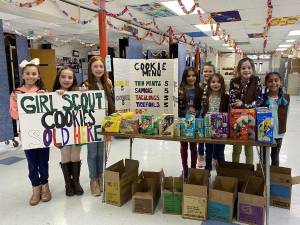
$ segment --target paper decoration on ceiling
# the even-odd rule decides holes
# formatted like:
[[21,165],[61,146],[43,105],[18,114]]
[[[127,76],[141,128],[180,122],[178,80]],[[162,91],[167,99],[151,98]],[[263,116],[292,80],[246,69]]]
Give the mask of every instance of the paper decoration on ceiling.
[[175,14],[166,8],[166,7],[159,3],[149,3],[149,4],[131,5],[129,6],[143,13],[153,17],[164,17],[175,16]]
[[45,2],[45,0],[33,0],[35,1],[25,2],[20,2],[10,1],[9,3],[15,4],[16,6],[21,7],[29,8],[40,5],[41,4]]
[[296,23],[298,21],[299,17],[300,16],[293,16],[289,17],[286,17],[272,18],[271,26],[281,26],[292,25]]
[[185,34],[188,35],[188,36],[196,38],[201,37],[208,37],[206,36],[208,35],[203,32],[189,32]]
[[247,35],[249,36],[247,37],[252,38],[263,38],[263,33],[252,33]]
[[251,43],[249,42],[236,42],[237,45],[249,45]]
[[230,22],[241,21],[241,18],[239,12],[236,10],[232,11],[216,12],[211,13],[211,16],[215,21],[220,23],[225,22]]

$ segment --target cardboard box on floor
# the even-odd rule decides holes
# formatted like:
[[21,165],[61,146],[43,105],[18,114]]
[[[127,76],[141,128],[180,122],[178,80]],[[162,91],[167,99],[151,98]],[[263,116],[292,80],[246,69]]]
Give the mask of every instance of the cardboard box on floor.
[[138,172],[139,162],[136,160],[125,159],[125,165],[123,160],[121,160],[107,168],[104,173],[105,183],[105,199],[106,203],[118,206],[120,206],[126,202],[131,198],[132,192],[131,193],[132,183],[138,178]]
[[139,176],[137,180],[133,183],[132,188],[132,202],[133,212],[140,213],[152,214],[154,213],[161,194],[161,179],[163,176],[163,171],[158,172],[154,172],[142,171]]
[[175,214],[180,215],[182,212],[182,201],[183,183],[183,179],[179,177],[167,177],[163,178],[162,186],[163,204],[163,213]]
[[223,168],[219,167],[218,169],[217,167],[217,175],[219,176],[234,177],[238,179],[238,191],[242,191],[241,190],[243,186],[246,181],[246,177],[249,176],[254,176],[254,171],[245,169],[239,169]]
[[247,181],[243,187],[241,192],[238,193],[238,221],[249,224],[262,225],[264,225],[265,211],[265,201],[266,203],[265,195],[265,191],[264,180],[260,177],[251,176],[247,178]]
[[194,169],[189,169],[188,182],[183,184],[183,197],[182,212],[182,216],[183,218],[187,218],[201,220],[205,220],[207,217],[207,203],[208,179],[208,171],[206,170]]
[[216,220],[229,223],[233,223],[232,222],[234,211],[235,204],[237,197],[237,192],[238,180],[237,178],[229,177],[217,176],[214,181],[213,188],[209,189],[208,212],[208,219]]
[[[292,186],[300,183],[300,176],[298,176],[292,177],[291,172],[291,168],[272,166],[270,166],[270,205],[282,208],[290,209],[291,199],[292,190]],[[263,177],[262,169],[260,165],[257,165],[257,175]]]

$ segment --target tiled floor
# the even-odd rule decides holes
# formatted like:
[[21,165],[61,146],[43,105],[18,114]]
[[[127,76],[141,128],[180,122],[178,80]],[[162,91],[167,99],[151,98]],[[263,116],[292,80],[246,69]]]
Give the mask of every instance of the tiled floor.
[[[202,222],[184,219],[179,216],[161,214],[161,202],[158,206],[154,215],[147,215],[133,214],[131,208],[131,201],[120,208],[101,203],[101,198],[92,197],[89,191],[89,187],[88,170],[86,162],[86,148],[84,147],[81,152],[83,163],[81,182],[86,193],[81,197],[66,197],[64,194],[64,186],[63,177],[59,166],[60,156],[59,150],[55,149],[51,150],[50,163],[50,187],[54,198],[49,203],[42,203],[33,207],[28,205],[28,201],[31,193],[31,187],[27,175],[27,161],[23,160],[8,166],[0,165],[0,225],[79,225],[83,224],[120,225],[132,225],[136,224],[143,225],[163,224],[182,225],[187,224],[191,225],[196,224],[200,224]],[[181,169],[179,150],[179,143],[158,141],[140,140],[135,140],[134,145],[133,158],[140,161],[140,169],[157,171],[163,168],[166,175],[179,176]],[[281,165],[291,167],[293,175],[300,175],[300,150],[298,140],[300,137],[300,99],[293,97],[289,113],[288,126],[288,131],[285,137],[281,154]],[[291,211],[287,210],[271,207],[270,212],[270,224],[275,225],[293,225],[300,224],[300,185],[293,187]],[[109,156],[108,165],[129,156],[129,140],[114,140],[112,146]],[[0,160],[9,156],[17,156],[24,157],[24,153],[19,150],[15,151],[9,151],[0,155]],[[231,160],[231,146],[226,146],[226,159]],[[255,158],[257,162],[257,153]]]

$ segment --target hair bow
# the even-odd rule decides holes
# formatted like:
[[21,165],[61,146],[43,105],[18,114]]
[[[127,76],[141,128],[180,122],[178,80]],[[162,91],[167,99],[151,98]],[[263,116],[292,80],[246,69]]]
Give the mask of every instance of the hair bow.
[[40,64],[40,60],[37,58],[36,58],[32,59],[32,60],[28,62],[27,60],[23,60],[19,65],[20,68],[23,68],[28,65],[31,64],[38,66]]

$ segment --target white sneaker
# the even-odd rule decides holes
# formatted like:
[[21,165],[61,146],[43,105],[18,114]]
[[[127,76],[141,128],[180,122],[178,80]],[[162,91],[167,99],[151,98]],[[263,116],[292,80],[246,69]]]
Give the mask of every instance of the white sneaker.
[[197,162],[197,166],[198,168],[202,168],[205,167],[205,159],[204,155],[198,155]]

